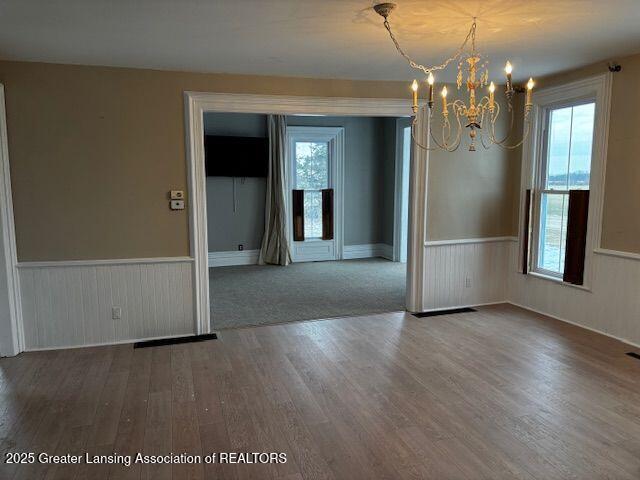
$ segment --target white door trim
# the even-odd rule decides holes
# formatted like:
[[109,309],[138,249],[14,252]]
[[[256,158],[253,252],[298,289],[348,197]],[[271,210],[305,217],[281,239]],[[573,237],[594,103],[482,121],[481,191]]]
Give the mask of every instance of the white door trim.
[[[410,107],[408,99],[396,99],[292,96],[214,93],[184,91],[186,148],[188,172],[188,192],[191,246],[191,255],[194,259],[194,308],[198,334],[207,333],[211,330],[210,325],[206,201],[203,134],[203,114],[210,111],[237,113],[334,115],[363,116],[406,116]],[[424,206],[426,199],[426,173],[424,165],[417,169],[412,168],[412,172],[425,176],[410,189],[410,223],[417,222],[414,228],[410,228],[408,261],[423,259],[426,212]],[[414,308],[418,304],[422,305],[424,266],[416,264],[414,268],[408,267],[407,292],[407,308]],[[410,232],[423,232],[414,237]],[[413,249],[418,255],[410,255]],[[414,199],[420,199],[413,206]]]
[[[330,167],[329,176],[331,186],[334,190],[334,239],[327,250],[327,241],[308,241],[309,251],[306,255],[302,251],[300,256],[296,254],[296,243],[293,239],[293,231],[291,211],[291,194],[286,195],[286,216],[288,225],[287,232],[289,243],[291,247],[293,261],[305,261],[338,260],[343,259],[344,237],[343,231],[344,221],[344,164],[345,146],[344,142],[345,132],[343,127],[297,126],[287,126],[286,131],[286,156],[290,153],[293,143],[301,139],[311,141],[328,142]],[[293,176],[295,160],[287,156],[287,188],[289,192],[293,188],[294,180]],[[320,248],[322,243],[324,248]]]
[[22,314],[22,306],[17,266],[17,253],[12,198],[6,117],[4,86],[0,83],[0,205],[0,222],[2,229],[2,253],[3,257],[0,261],[0,265],[4,264],[5,269],[8,306],[8,311],[0,312],[0,356],[11,356],[16,355],[24,350],[24,338]]
[[405,194],[403,183],[404,177],[404,134],[405,128],[410,128],[411,119],[399,119],[396,121],[395,136],[396,145],[395,154],[395,164],[394,211],[393,255],[391,259],[395,262],[401,261],[402,238],[402,201]]

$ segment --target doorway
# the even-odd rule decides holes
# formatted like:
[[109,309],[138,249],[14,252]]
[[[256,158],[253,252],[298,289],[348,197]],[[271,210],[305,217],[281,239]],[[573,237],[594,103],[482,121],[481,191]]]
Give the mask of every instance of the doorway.
[[[239,95],[192,92],[185,92],[185,105],[189,190],[188,194],[191,238],[191,252],[194,262],[193,275],[196,333],[208,333],[212,330],[209,299],[209,276],[207,242],[206,175],[204,166],[203,125],[205,112],[222,112],[263,114],[276,113],[290,115],[337,115],[395,117],[407,115],[406,99],[378,99],[286,96],[276,95]],[[418,152],[412,163],[410,207],[409,251],[406,272],[406,308],[410,311],[422,310],[423,296],[421,253],[424,248],[424,204],[417,199],[423,198],[426,190],[426,155]]]
[[[344,146],[344,127],[291,126],[287,128],[287,155],[289,166],[287,205],[288,233],[292,262],[339,260],[343,255],[343,198],[344,172],[343,168]],[[298,198],[301,205],[295,205]],[[300,211],[301,215],[296,215],[296,211]]]
[[281,118],[284,128],[282,161],[285,167],[282,217],[285,221],[285,233],[293,261],[292,265],[258,265],[259,251],[265,231],[264,221],[271,196],[267,195],[269,152],[273,151],[268,127],[269,115],[220,112],[206,112],[204,117],[207,175],[207,223],[210,265],[209,276],[212,325],[217,329],[345,316],[352,316],[405,310],[406,265],[393,258],[396,153],[405,147],[396,145],[399,118],[289,115]]

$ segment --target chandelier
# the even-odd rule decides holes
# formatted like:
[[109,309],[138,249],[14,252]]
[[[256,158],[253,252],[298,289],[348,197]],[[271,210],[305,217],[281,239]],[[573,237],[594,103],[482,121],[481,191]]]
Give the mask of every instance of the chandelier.
[[[514,143],[512,139],[515,121],[515,111],[513,105],[513,98],[516,91],[512,82],[512,64],[507,60],[505,68],[506,79],[505,90],[506,107],[510,116],[509,127],[505,136],[500,138],[496,133],[496,123],[502,111],[500,104],[495,98],[496,85],[489,81],[488,58],[476,50],[476,18],[474,17],[469,32],[461,45],[454,54],[439,65],[427,66],[417,63],[402,49],[391,28],[388,17],[396,6],[392,3],[384,3],[373,6],[374,10],[384,18],[384,25],[397,50],[413,68],[419,71],[425,76],[428,87],[428,99],[426,103],[429,119],[425,128],[429,130],[423,138],[429,136],[437,148],[450,152],[457,150],[461,143],[463,129],[469,129],[469,151],[476,151],[476,140],[486,149],[494,145],[507,149],[514,149],[522,145],[528,136],[531,128],[532,91],[534,83],[531,77],[526,86],[526,99],[523,115],[524,126],[522,139]],[[436,136],[433,126],[436,122],[434,116],[434,95],[435,81],[434,72],[444,70],[454,61],[458,62],[456,82],[459,91],[465,85],[468,98],[467,102],[457,99],[451,102],[447,98],[449,93],[445,84],[441,91],[441,108],[440,131]],[[418,96],[419,84],[415,78],[411,84],[413,117],[412,124],[412,137],[417,145],[426,150],[433,150],[416,139],[418,111],[425,106],[419,104]],[[488,95],[483,95],[485,87]]]

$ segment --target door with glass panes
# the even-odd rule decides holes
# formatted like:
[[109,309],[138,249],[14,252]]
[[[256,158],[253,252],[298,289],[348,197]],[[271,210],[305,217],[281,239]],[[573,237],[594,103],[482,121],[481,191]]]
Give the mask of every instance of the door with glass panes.
[[341,196],[339,195],[341,152],[339,147],[343,129],[331,127],[287,127],[288,140],[289,184],[288,218],[289,226],[289,238],[293,262],[337,260],[341,258],[342,246],[337,234],[341,232],[340,218]]

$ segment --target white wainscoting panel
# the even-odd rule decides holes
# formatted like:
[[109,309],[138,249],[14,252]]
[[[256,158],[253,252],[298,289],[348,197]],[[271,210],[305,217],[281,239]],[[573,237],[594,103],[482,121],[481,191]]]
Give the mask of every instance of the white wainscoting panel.
[[518,243],[512,243],[509,265],[508,294],[510,302],[522,307],[605,334],[640,347],[640,260],[632,256],[614,255],[606,251],[602,252],[598,251],[593,255],[593,269],[590,290],[578,288],[531,275],[523,275],[517,272],[518,254]]
[[[26,350],[122,343],[135,340],[193,334],[195,329],[192,283],[193,271],[193,261],[189,259],[178,261],[174,259],[133,259],[110,262],[65,262],[27,263],[19,264],[19,271],[22,299]],[[122,311],[121,320],[112,320],[112,307],[120,307]]]
[[424,311],[505,302],[507,298],[506,291],[506,276],[510,247],[513,243],[509,237],[490,239],[479,239],[440,241],[436,243],[427,242],[425,246]]
[[353,259],[366,258],[381,257],[389,260],[393,260],[393,246],[387,244],[379,243],[377,244],[344,245],[343,250],[343,259]]
[[245,250],[241,251],[234,251],[212,252],[208,252],[208,266],[211,267],[232,266],[239,265],[253,265],[258,263],[259,255],[259,250]]

